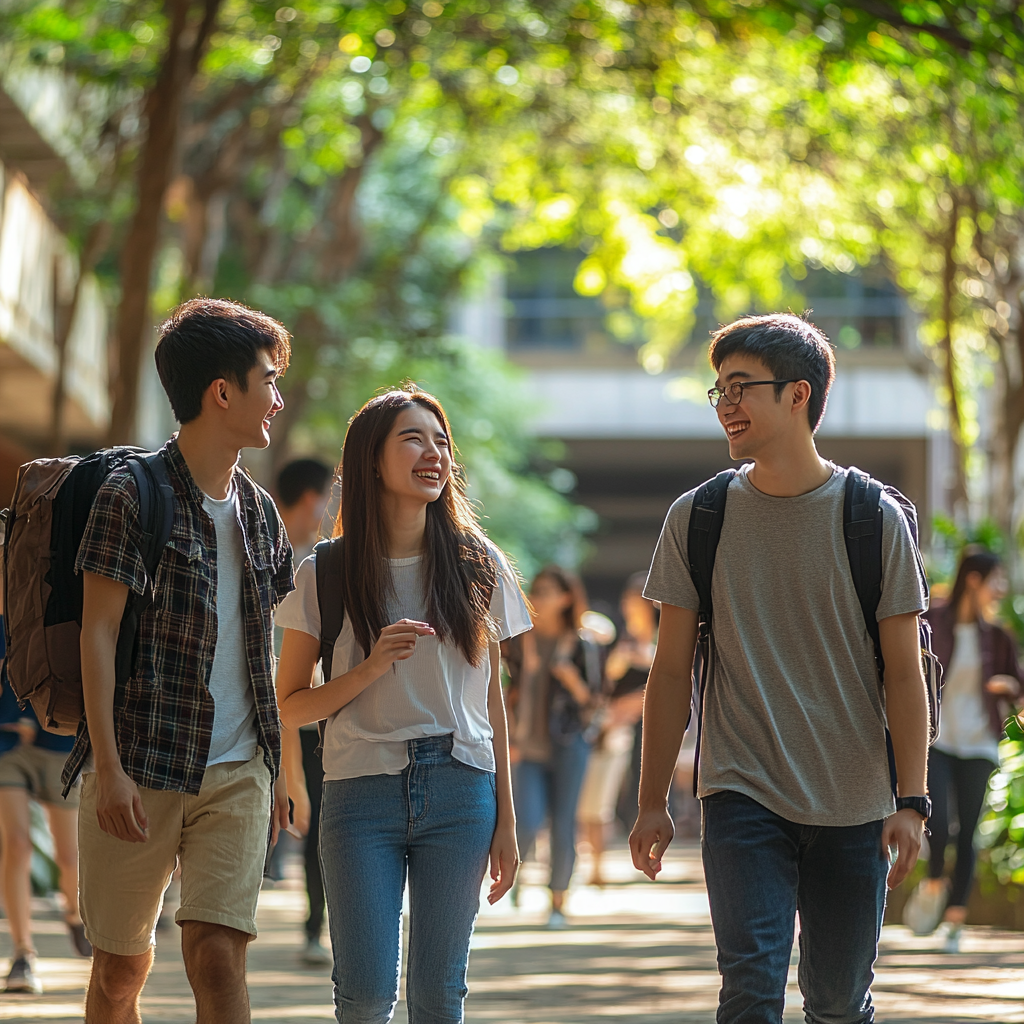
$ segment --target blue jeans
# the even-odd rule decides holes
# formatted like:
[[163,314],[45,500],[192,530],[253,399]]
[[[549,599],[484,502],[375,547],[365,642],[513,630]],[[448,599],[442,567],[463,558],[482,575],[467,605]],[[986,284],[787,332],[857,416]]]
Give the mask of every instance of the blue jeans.
[[888,861],[881,847],[882,820],[849,827],[818,827],[791,823],[744,795],[725,790],[703,799],[702,852],[722,982],[717,1024],[781,1024],[796,913],[801,919],[799,978],[807,1024],[868,1024],[875,1019],[870,990],[884,908]]
[[324,783],[320,845],[334,963],[336,1018],[343,1024],[384,1024],[392,1019],[398,998],[403,897],[407,875],[410,889],[410,929],[407,990],[409,1024],[462,1024],[470,940],[479,906],[480,890],[497,819],[495,776],[457,761],[451,755],[451,735],[408,741],[410,762],[400,775],[377,775]]
[[513,766],[513,786],[517,825],[517,840],[521,857],[526,858],[533,847],[537,834],[549,813],[551,820],[551,867],[550,888],[554,891],[564,891],[568,889],[575,862],[576,810],[591,747],[580,734],[575,734],[565,743],[553,742],[550,763],[521,761]]

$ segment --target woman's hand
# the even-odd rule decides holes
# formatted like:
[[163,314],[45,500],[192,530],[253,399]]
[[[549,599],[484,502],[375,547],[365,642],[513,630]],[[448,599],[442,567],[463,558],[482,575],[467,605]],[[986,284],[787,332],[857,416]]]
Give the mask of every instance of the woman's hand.
[[1018,682],[1013,676],[1006,674],[998,674],[991,677],[985,685],[985,689],[990,693],[1000,696],[1014,697],[1018,691]]
[[641,719],[643,711],[644,692],[640,690],[615,699],[609,705],[608,726],[629,726],[634,725]]
[[407,619],[403,619],[383,629],[367,660],[381,676],[390,669],[395,662],[410,658],[414,652],[418,637],[436,635],[433,627],[426,623]]
[[585,706],[590,702],[593,695],[587,684],[583,679],[574,663],[567,659],[559,659],[552,663],[549,670],[551,675],[562,685],[578,705]]
[[490,905],[494,905],[512,888],[518,872],[519,858],[514,817],[508,816],[504,821],[500,815],[490,849],[490,875],[492,882],[487,898]]

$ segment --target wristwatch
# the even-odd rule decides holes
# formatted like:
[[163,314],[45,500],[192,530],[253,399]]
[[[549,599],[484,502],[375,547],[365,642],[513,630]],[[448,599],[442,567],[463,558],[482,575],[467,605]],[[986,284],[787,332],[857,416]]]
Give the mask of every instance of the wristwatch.
[[924,821],[928,821],[932,812],[932,803],[930,797],[926,796],[909,796],[905,797],[897,797],[895,802],[896,810],[911,809],[921,816]]

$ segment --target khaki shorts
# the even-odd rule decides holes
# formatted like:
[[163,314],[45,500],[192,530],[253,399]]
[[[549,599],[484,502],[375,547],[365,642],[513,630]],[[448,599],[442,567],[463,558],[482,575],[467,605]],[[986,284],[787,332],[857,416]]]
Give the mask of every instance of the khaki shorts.
[[155,944],[155,928],[165,892],[178,859],[181,864],[181,905],[175,916],[176,922],[199,921],[221,925],[256,936],[255,914],[266,855],[270,821],[271,780],[260,749],[250,762],[225,762],[206,768],[199,794],[139,788],[148,820],[148,840],[142,844],[122,841],[101,830],[96,815],[96,775],[84,775],[79,820],[80,872],[80,909],[90,943],[107,952],[122,955],[142,954]]
[[26,789],[31,797],[37,801],[62,807],[76,808],[80,802],[77,785],[71,789],[66,800],[62,796],[63,786],[61,776],[68,754],[63,752],[44,749],[38,747],[21,744],[0,756],[0,787],[20,788]]

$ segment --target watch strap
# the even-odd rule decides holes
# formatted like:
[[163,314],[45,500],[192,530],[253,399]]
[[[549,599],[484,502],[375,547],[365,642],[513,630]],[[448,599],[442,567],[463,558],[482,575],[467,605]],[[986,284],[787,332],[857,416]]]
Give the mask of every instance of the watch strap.
[[895,802],[897,811],[905,809],[911,809],[920,815],[926,822],[930,817],[932,813],[932,803],[930,797],[926,796],[907,796],[905,797],[897,797]]

